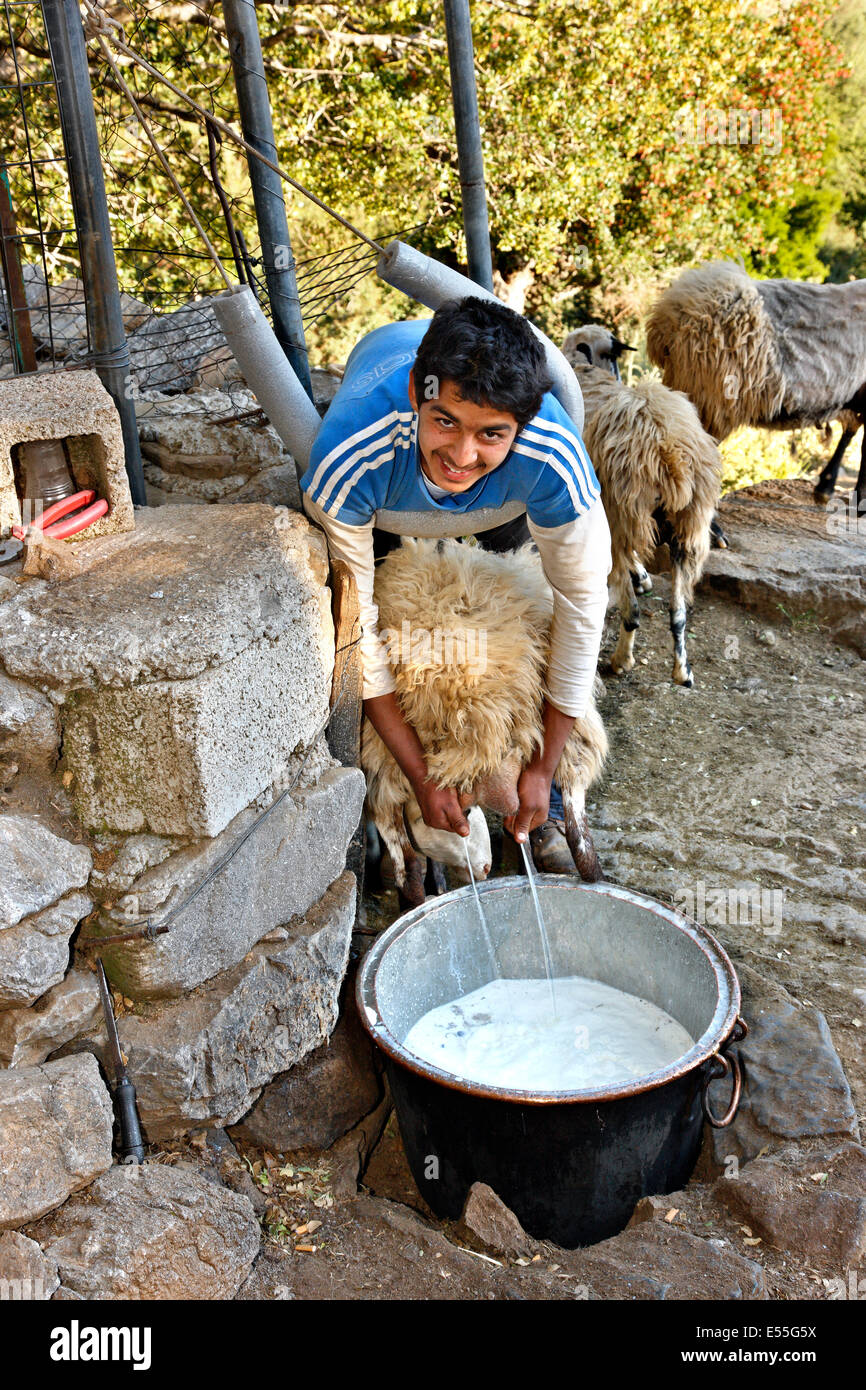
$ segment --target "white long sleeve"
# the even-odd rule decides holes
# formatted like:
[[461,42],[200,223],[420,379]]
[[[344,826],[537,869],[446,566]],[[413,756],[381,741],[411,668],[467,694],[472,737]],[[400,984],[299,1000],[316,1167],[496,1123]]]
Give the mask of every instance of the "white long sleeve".
[[363,675],[363,700],[394,692],[397,686],[388,659],[387,648],[378,635],[378,608],[373,597],[374,577],[373,522],[358,526],[338,522],[324,512],[321,506],[304,493],[303,504],[307,513],[325,532],[331,557],[345,562],[355,577],[358,593],[362,633],[360,645]]
[[547,676],[548,695],[552,705],[566,715],[581,717],[586,713],[596,669],[608,598],[607,579],[611,566],[611,542],[609,526],[600,498],[578,519],[557,527],[539,527],[528,518],[529,531],[538,548],[545,574],[554,594],[554,611],[551,632],[551,648]]

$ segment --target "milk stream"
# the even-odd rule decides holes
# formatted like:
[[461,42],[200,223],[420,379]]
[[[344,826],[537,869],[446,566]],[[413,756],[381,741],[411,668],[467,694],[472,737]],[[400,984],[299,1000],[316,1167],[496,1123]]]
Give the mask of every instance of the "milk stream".
[[472,866],[467,837],[464,841],[464,849],[468,868],[478,912],[494,976],[498,978],[501,974],[479,895],[477,885]]
[[575,976],[557,979],[558,1015],[551,1020],[547,982],[542,979],[496,979],[471,993],[431,1010],[417,1021],[404,1040],[404,1046],[418,1058],[467,1081],[537,1093],[617,1086],[641,1078],[674,1062],[692,1047],[695,1040],[676,1020],[654,1004],[597,981]]
[[541,940],[545,969],[550,991],[550,996],[554,1020],[558,1017],[557,1010],[557,1000],[552,967],[552,962],[548,939],[538,897],[535,881],[535,876],[527,846],[526,841],[520,841],[527,875],[532,896]]

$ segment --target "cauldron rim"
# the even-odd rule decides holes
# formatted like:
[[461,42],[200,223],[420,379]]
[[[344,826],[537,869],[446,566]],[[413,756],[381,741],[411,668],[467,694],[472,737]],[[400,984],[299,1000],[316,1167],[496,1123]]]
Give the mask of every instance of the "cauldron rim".
[[[598,1104],[630,1098],[669,1084],[702,1066],[721,1050],[732,1034],[741,1006],[740,985],[731,960],[715,937],[698,923],[653,898],[608,882],[590,884],[575,880],[571,875],[546,874],[541,881],[546,885],[563,885],[571,889],[605,895],[648,909],[681,932],[703,952],[714,973],[719,997],[710,1023],[691,1048],[672,1064],[619,1086],[538,1092],[499,1087],[464,1079],[420,1059],[405,1048],[386,1025],[376,995],[376,973],[388,949],[419,922],[441,907],[474,894],[471,884],[428,901],[402,915],[379,936],[361,963],[356,980],[356,1002],[361,1022],[371,1039],[396,1063],[423,1078],[470,1096],[490,1098],[522,1105]],[[500,877],[478,885],[479,894],[488,894],[518,887],[525,889],[527,880],[522,876]]]

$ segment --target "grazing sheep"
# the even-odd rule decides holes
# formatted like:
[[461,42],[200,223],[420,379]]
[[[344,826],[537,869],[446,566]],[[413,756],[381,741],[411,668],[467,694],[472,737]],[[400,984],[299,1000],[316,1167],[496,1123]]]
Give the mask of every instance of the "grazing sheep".
[[[844,449],[866,418],[866,279],[842,284],[816,284],[786,280],[753,281],[735,264],[717,261],[683,273],[661,296],[648,321],[647,344],[650,359],[662,369],[664,384],[686,392],[695,404],[704,427],[720,442],[739,426],[792,429],[842,419],[844,433],[832,458],[821,474],[814,490],[815,501],[826,503],[833,493]],[[866,434],[856,490],[859,502],[866,498]]]
[[[467,795],[480,806],[509,815],[518,810],[517,783],[522,770],[542,742],[543,680],[548,658],[553,599],[533,545],[502,555],[451,540],[406,540],[377,567],[375,585],[381,635],[387,643],[401,710],[422,742],[431,779]],[[367,776],[369,811],[392,858],[399,891],[410,904],[424,901],[423,866],[410,839],[408,824],[418,844],[446,862],[465,867],[464,840],[454,832],[432,831],[424,826],[410,784],[370,723],[363,721],[361,762]],[[566,836],[576,866],[584,880],[597,881],[602,875],[586,820],[585,792],[600,773],[608,747],[604,727],[593,702],[584,718],[576,721],[556,770],[565,808]],[[487,864],[472,865],[480,878],[489,871],[489,841]]]
[[689,688],[694,684],[685,646],[686,612],[709,551],[711,525],[719,496],[721,463],[716,444],[700,426],[696,411],[686,397],[652,380],[641,380],[634,388],[623,385],[614,369],[624,346],[603,327],[587,325],[569,334],[562,349],[578,376],[586,410],[584,438],[601,485],[603,502],[611,530],[613,564],[611,582],[621,617],[620,637],[610,662],[616,675],[634,667],[633,643],[641,615],[635,594],[649,587],[640,563],[649,559],[658,543],[668,543],[671,560],[670,624],[674,642],[673,681]]

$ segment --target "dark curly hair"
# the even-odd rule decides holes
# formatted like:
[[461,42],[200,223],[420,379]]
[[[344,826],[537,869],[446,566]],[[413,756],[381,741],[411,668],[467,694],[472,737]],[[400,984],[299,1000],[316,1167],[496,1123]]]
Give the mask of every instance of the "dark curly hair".
[[448,301],[437,310],[419,347],[413,371],[418,403],[430,398],[426,387],[431,377],[441,382],[452,379],[465,399],[511,413],[522,429],[539,410],[544,395],[552,386],[543,346],[525,319],[502,304],[470,295],[459,301]]

